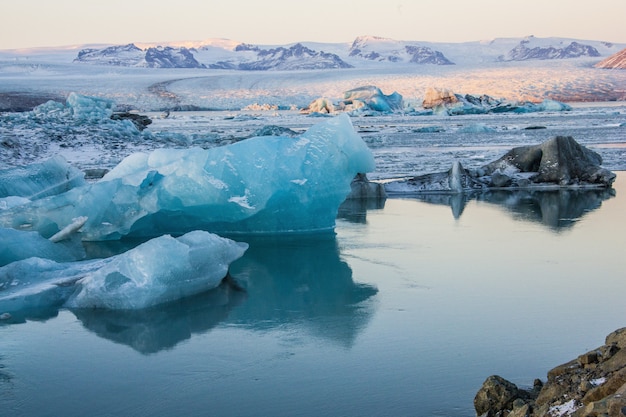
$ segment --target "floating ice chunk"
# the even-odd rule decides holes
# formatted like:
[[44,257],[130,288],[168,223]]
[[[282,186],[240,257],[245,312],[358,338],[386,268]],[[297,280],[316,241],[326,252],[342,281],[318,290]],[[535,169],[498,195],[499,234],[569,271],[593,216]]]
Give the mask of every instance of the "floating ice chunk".
[[359,101],[364,103],[367,108],[377,111],[386,113],[390,113],[397,110],[402,110],[403,106],[403,98],[399,93],[395,92],[389,95],[385,95],[378,87],[372,86],[365,86],[346,91],[344,94],[344,103]]
[[459,161],[455,161],[452,166],[449,177],[449,187],[453,193],[462,193],[464,189],[462,181],[462,177],[465,173],[463,168]]
[[65,194],[34,202],[14,210],[0,211],[0,225],[18,228],[30,225],[44,236],[51,236],[80,215],[89,218],[81,230],[83,240],[110,240],[128,236],[157,236],[163,234],[179,234],[199,229],[222,233],[277,233],[333,230],[339,206],[350,192],[350,183],[357,173],[371,172],[374,168],[374,157],[361,138],[356,134],[348,116],[344,114],[312,127],[298,138],[269,136],[252,138],[227,146],[210,149],[158,149],[149,154],[134,154],[125,159],[99,182],[71,190]]
[[88,219],[87,217],[82,216],[76,218],[67,226],[49,238],[50,242],[56,243],[65,240],[69,238],[74,234],[85,224]]
[[344,99],[336,104],[325,98],[319,98],[311,102],[302,112],[314,114],[322,114],[333,113],[339,111],[346,111],[358,115],[373,113],[390,113],[403,110],[404,104],[403,98],[399,93],[395,92],[389,95],[385,95],[377,86],[363,86],[344,92]]
[[0,266],[32,257],[37,257],[49,259],[61,262],[74,261],[85,258],[85,252],[79,239],[67,241],[60,243],[54,243],[43,237],[38,233],[33,231],[21,231],[12,229],[0,228]]
[[217,287],[226,275],[230,263],[242,256],[248,247],[247,243],[239,243],[204,231],[194,231],[175,239],[168,235],[153,239],[122,254],[110,258],[68,263],[60,263],[38,258],[32,258],[12,263],[0,268],[0,312],[6,312],[63,306],[79,308],[140,309],[200,293]]
[[495,129],[492,128],[483,123],[474,123],[459,129],[460,134],[461,133],[482,133],[495,132]]
[[58,263],[52,260],[39,258],[29,258],[20,261],[14,262],[0,268],[0,312],[4,313],[29,312],[54,309],[58,309],[72,292],[74,283],[86,273],[83,269],[84,264],[80,262],[69,264]]
[[84,173],[68,164],[64,158],[60,156],[56,156],[44,162],[0,171],[0,198],[11,196],[25,197],[31,200],[62,193],[74,187],[85,185]]
[[239,243],[204,231],[193,231],[176,239],[168,235],[153,239],[126,253],[116,256],[78,282],[76,291],[72,294],[66,304],[68,307],[87,308],[95,307],[113,309],[140,309],[200,293],[217,287],[226,275],[230,263],[242,256],[248,247],[247,243]]
[[112,115],[115,103],[111,100],[100,98],[80,95],[73,92],[68,95],[66,103],[74,118],[87,121],[97,121],[108,118]]
[[552,111],[557,112],[566,111],[570,111],[572,110],[571,106],[561,102],[547,99],[537,105],[537,111]]

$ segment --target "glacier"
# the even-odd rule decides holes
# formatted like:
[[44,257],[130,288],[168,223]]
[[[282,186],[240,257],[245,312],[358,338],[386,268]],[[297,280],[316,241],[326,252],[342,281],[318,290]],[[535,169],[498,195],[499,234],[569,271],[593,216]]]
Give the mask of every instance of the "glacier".
[[229,265],[244,254],[248,247],[248,243],[238,242],[203,231],[194,231],[177,238],[167,235],[152,239],[124,253],[107,258],[64,263],[42,258],[34,257],[14,262],[0,268],[0,312],[12,314],[34,314],[63,307],[72,308],[99,308],[129,310],[141,309],[201,293],[216,288],[227,275]]
[[357,173],[373,172],[375,165],[372,153],[354,129],[348,116],[344,114],[313,126],[298,137],[273,136],[255,137],[229,145],[210,149],[193,148],[183,149],[157,149],[149,153],[134,153],[127,157],[99,181],[72,189],[64,193],[0,211],[0,226],[24,230],[35,230],[45,237],[52,236],[81,217],[88,217],[81,230],[82,241],[118,240],[127,237],[152,237],[168,234],[178,235],[198,229],[219,233],[267,233],[312,232],[333,230],[339,206],[350,192],[350,183]]

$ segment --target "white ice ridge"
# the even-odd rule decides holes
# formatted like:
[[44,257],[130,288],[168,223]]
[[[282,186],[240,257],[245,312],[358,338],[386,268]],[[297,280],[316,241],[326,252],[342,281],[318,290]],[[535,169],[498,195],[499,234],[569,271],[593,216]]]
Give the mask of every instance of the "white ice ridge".
[[82,239],[93,241],[119,239],[126,236],[152,237],[170,233],[176,235],[199,229],[219,233],[279,233],[333,230],[339,206],[350,191],[350,183],[356,174],[374,171],[374,159],[372,153],[354,129],[348,115],[340,115],[312,127],[298,138],[275,136],[256,137],[219,148],[159,149],[149,153],[138,153],[130,155],[98,182],[75,188],[65,193],[0,211],[0,226],[39,231],[42,236],[50,236],[83,215],[88,218],[81,230]]
[[104,259],[62,263],[40,258],[30,258],[12,263],[0,268],[0,313],[43,309],[62,306],[77,308],[140,309],[194,295],[217,287],[226,275],[230,264],[242,256],[249,244],[234,241],[203,231],[194,231],[177,238],[166,235],[153,239],[119,255]]

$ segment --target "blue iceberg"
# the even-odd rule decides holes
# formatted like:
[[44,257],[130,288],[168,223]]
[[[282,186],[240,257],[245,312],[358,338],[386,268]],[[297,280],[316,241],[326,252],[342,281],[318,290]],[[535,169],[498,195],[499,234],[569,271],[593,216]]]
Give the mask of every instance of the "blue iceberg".
[[0,211],[0,226],[26,230],[35,230],[45,237],[50,237],[80,217],[88,217],[81,230],[82,239],[89,241],[115,240],[127,237],[152,237],[167,234],[179,235],[197,229],[220,233],[281,233],[327,231],[333,229],[339,206],[350,192],[350,183],[357,173],[371,172],[374,168],[374,157],[353,127],[348,116],[344,114],[314,126],[298,137],[269,136],[252,138],[227,146],[210,149],[161,149],[148,153],[136,153],[126,158],[98,182],[71,189],[66,193],[42,199],[15,208]]
[[216,288],[226,276],[230,263],[241,257],[248,248],[248,244],[235,241],[202,231],[195,231],[176,238],[166,235],[148,241],[122,254],[108,258],[76,262],[60,263],[48,259],[30,258],[12,263],[0,268],[0,313],[30,312],[63,307],[121,309],[126,310],[141,309],[201,293]]
[[10,197],[23,197],[33,200],[52,195],[59,194],[75,187],[85,185],[84,173],[78,169],[73,167],[61,156],[56,156],[46,161],[26,166],[0,170],[0,201],[5,198]]
[[80,240],[78,240],[76,235],[68,238],[61,241],[55,242],[45,238],[35,231],[23,231],[7,228],[0,228],[0,266],[32,257],[37,257],[54,260],[60,262],[75,261],[85,258],[85,252]]

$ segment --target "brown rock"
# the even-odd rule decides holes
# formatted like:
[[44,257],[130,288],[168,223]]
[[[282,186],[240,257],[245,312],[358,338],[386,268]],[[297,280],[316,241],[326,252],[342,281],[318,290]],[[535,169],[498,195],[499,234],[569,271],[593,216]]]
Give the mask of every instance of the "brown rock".
[[486,379],[481,388],[476,395],[474,401],[474,405],[477,415],[482,415],[486,414],[487,417],[505,416],[508,411],[513,409],[513,402],[520,397],[520,391],[516,385],[497,375],[492,375]]
[[620,349],[626,348],[626,328],[622,328],[613,332],[606,337],[605,345],[609,345],[616,344]]

